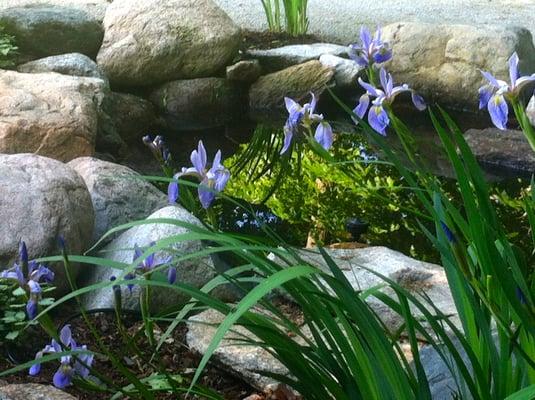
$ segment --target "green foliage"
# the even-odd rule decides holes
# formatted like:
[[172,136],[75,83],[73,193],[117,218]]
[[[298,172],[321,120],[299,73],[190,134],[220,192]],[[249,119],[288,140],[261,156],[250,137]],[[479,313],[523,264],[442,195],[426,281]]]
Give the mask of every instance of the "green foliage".
[[0,26],[0,68],[6,68],[13,67],[14,63],[13,59],[17,54],[18,47],[15,44],[15,38],[11,35],[5,33],[3,28],[4,27]]
[[282,19],[282,9],[284,10],[285,26],[285,31],[292,36],[297,36],[307,34],[308,26],[307,10],[308,0],[261,0],[263,5],[270,32],[283,32]]

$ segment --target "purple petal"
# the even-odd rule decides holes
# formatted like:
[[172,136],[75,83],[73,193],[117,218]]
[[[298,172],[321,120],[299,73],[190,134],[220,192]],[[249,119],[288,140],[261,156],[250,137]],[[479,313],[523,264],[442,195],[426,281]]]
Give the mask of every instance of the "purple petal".
[[41,293],[42,291],[41,286],[37,282],[33,280],[29,280],[27,284],[28,284],[30,291],[31,294],[36,295]]
[[422,96],[421,96],[413,90],[412,89],[411,94],[412,102],[419,111],[421,111],[425,110],[427,106]]
[[26,311],[29,319],[32,320],[35,318],[37,314],[38,304],[36,299],[32,297],[27,303],[26,306]]
[[535,81],[535,74],[534,74],[530,76],[523,76],[517,79],[516,83],[515,90],[517,93],[521,90],[523,86],[534,81]]
[[212,203],[215,198],[215,193],[206,186],[206,185],[201,183],[198,188],[198,194],[201,204],[204,209],[208,209]]
[[[358,105],[353,109],[353,113],[361,119],[363,118],[368,108],[370,101],[369,97],[366,93],[360,97]],[[353,121],[357,124],[358,124],[359,120],[353,117]]]
[[488,101],[488,109],[491,119],[493,123],[498,129],[505,130],[507,125],[508,117],[508,106],[503,96],[499,95],[495,95]]
[[313,114],[317,105],[317,99],[314,93],[312,92],[310,92],[311,96],[311,100],[310,104],[309,109],[310,114]]
[[174,284],[176,281],[177,275],[177,271],[175,267],[170,267],[168,270],[167,279],[170,284]]
[[134,246],[134,254],[133,261],[134,261],[140,258],[143,254],[143,250],[136,244]]
[[289,148],[291,144],[293,136],[293,133],[290,129],[286,130],[285,135],[283,147],[280,153],[280,154],[284,154]]
[[169,203],[174,204],[175,204],[178,199],[179,195],[179,191],[178,182],[174,181],[169,184],[168,189],[168,199]]
[[333,140],[333,134],[331,126],[327,122],[323,122],[317,125],[314,138],[326,151],[332,146]]
[[501,87],[500,86],[500,85],[494,76],[488,72],[484,71],[481,71],[481,72],[485,79],[487,79],[490,83],[493,86],[497,88]]
[[288,112],[288,113],[292,114],[296,112],[301,109],[301,106],[291,98],[285,97],[284,99],[286,108]]
[[59,368],[56,372],[53,377],[53,382],[54,386],[60,389],[63,389],[71,384],[73,372],[72,367],[63,365],[59,367]]
[[[74,369],[76,372],[80,377],[84,378],[88,377],[90,372],[88,367],[91,367],[94,358],[94,354],[81,354],[77,356],[80,361],[81,362],[75,361],[74,365]],[[86,350],[87,348],[86,346],[82,346],[81,349]]]
[[519,58],[516,52],[514,52],[509,59],[509,73],[511,81],[511,87],[515,87],[516,86],[516,82],[518,78],[518,68]]
[[[41,364],[39,363],[35,363],[30,367],[28,372],[30,376],[35,376],[39,374],[41,369]],[[38,351],[40,352],[36,353],[35,360],[39,360],[43,355],[43,353],[42,351]]]
[[379,64],[384,63],[388,61],[392,58],[392,50],[386,46],[382,46],[374,55],[373,58],[375,63]]
[[392,88],[388,89],[390,85],[389,84],[389,79],[388,74],[385,68],[381,68],[380,71],[380,81],[381,85],[385,91],[388,97],[391,94]]
[[21,240],[19,244],[19,259],[22,264],[28,263],[28,255],[27,248],[25,242]]
[[360,39],[362,43],[362,46],[365,50],[369,48],[372,41],[372,36],[368,28],[364,26],[362,26],[360,32]]
[[61,343],[65,346],[70,346],[72,339],[72,335],[70,327],[70,325],[65,325],[60,332],[60,335],[59,335]]
[[492,96],[494,91],[492,86],[490,85],[485,85],[481,87],[480,87],[478,91],[479,95],[479,108],[480,110],[487,106],[489,101]]
[[369,94],[375,97],[378,97],[379,95],[376,88],[372,85],[366,82],[364,82],[360,77],[358,80],[359,83],[368,93]]
[[222,151],[218,150],[215,155],[212,164],[211,169],[212,171],[217,169],[220,168],[221,168],[221,152]]
[[214,189],[218,192],[222,192],[225,187],[230,177],[230,173],[228,170],[224,169],[225,170],[219,170],[216,174],[214,186]]
[[372,106],[368,114],[368,121],[371,127],[376,131],[382,135],[387,136],[385,131],[390,121],[386,112],[381,106]]
[[191,154],[190,159],[193,165],[199,174],[204,174],[205,172],[207,160],[206,150],[205,149],[202,141],[199,141],[198,145],[198,149],[193,151]]

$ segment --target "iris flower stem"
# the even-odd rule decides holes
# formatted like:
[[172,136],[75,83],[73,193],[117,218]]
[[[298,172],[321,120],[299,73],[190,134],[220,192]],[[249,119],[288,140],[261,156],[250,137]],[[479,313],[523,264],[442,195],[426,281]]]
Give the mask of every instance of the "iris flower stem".
[[[156,344],[153,328],[153,322],[150,318],[150,285],[146,285],[141,291],[140,302],[140,307],[143,320],[144,324],[145,333],[149,341],[149,343],[153,348]],[[151,278],[150,274],[147,274],[146,278],[149,282]]]
[[379,82],[377,78],[376,70],[374,68],[372,63],[367,69],[368,82],[372,85],[376,87],[379,87]]
[[527,115],[524,108],[518,98],[514,97],[511,100],[511,102],[515,115],[525,136],[533,151],[535,152],[535,128],[531,124]]

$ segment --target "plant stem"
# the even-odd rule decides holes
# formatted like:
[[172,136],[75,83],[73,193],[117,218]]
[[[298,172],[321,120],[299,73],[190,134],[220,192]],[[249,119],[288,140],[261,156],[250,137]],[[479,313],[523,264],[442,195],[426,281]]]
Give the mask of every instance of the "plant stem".
[[[140,306],[143,320],[144,324],[145,333],[149,341],[150,346],[155,348],[156,342],[154,336],[153,326],[153,322],[150,318],[150,285],[146,285],[141,291],[140,300]],[[146,281],[150,281],[151,277],[150,274],[147,274]]]
[[533,151],[535,152],[535,127],[532,126],[527,115],[524,108],[519,100],[516,97],[511,99],[511,101],[515,115],[525,136]]

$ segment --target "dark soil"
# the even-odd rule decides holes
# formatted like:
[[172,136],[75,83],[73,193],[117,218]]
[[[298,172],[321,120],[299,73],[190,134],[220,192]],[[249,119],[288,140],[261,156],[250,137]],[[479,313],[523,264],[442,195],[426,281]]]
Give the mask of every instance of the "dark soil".
[[[186,332],[185,325],[180,325],[162,347],[158,354],[160,358],[159,362],[150,362],[151,355],[145,337],[141,331],[142,325],[137,316],[125,316],[123,323],[130,338],[135,338],[135,342],[141,352],[141,356],[129,352],[117,328],[115,319],[111,313],[99,313],[90,317],[107,348],[120,358],[129,371],[139,378],[146,377],[157,371],[156,364],[164,367],[169,374],[179,375],[185,380],[181,386],[187,388],[201,357],[188,349],[185,338]],[[244,382],[232,376],[214,364],[209,364],[198,383],[220,394],[226,399],[238,400],[256,394],[258,399],[264,399],[264,397]],[[9,360],[8,353],[20,363],[33,359],[35,352],[41,349],[48,341],[45,334],[37,330],[29,333],[27,340],[18,341],[16,346],[1,347],[0,372],[12,368],[17,364]],[[58,366],[56,361],[42,364],[41,374],[33,378],[25,371],[3,378],[8,383],[32,383],[51,384],[52,377]],[[93,366],[98,372],[117,385],[125,386],[130,383],[120,374],[107,357],[101,356],[95,359]],[[80,344],[86,344],[89,349],[97,350],[99,346],[82,319],[76,318],[70,322],[74,339]],[[87,391],[72,385],[66,391],[81,400],[92,400],[109,399],[113,392],[96,393]],[[161,393],[156,396],[157,399],[182,399],[187,397],[175,394]],[[191,395],[187,399],[201,399],[206,397]],[[165,331],[166,326],[162,324],[159,332]],[[23,344],[31,344],[31,348]],[[64,321],[57,321],[60,325]]]
[[323,41],[317,36],[306,34],[308,35],[292,36],[284,32],[276,33],[267,31],[261,32],[244,31],[242,34],[243,39],[242,42],[241,50],[256,49],[268,49],[294,44],[309,44]]

